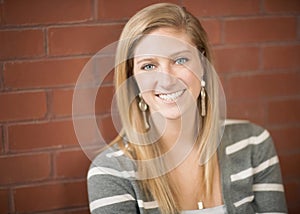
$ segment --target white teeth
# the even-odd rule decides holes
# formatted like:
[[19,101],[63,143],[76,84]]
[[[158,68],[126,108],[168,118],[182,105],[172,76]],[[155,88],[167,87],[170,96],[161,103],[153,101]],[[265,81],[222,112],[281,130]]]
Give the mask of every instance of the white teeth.
[[165,94],[159,94],[158,96],[162,99],[168,101],[173,101],[177,99],[179,97],[184,93],[184,90],[180,90],[182,91],[173,92],[175,93]]

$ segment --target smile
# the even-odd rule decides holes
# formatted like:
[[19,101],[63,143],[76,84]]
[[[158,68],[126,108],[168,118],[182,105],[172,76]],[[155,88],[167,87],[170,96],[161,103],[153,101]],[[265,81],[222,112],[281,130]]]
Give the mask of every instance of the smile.
[[174,101],[182,95],[185,91],[185,89],[172,93],[159,94],[155,95],[157,96],[163,100],[170,102],[170,101]]

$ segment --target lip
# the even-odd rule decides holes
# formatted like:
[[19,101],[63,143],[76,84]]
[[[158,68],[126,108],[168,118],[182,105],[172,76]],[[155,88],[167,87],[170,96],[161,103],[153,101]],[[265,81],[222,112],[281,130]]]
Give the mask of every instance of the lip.
[[173,103],[177,101],[184,93],[187,90],[185,89],[180,89],[182,90],[178,90],[173,92],[155,93],[155,95],[156,97],[166,103]]

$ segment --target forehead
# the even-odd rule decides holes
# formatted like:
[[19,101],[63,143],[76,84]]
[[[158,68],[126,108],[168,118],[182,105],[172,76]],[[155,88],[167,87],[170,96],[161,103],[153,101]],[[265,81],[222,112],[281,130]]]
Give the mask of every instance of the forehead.
[[149,34],[145,35],[137,45],[135,49],[134,56],[136,57],[149,56],[156,56],[169,57],[173,55],[184,51],[188,51],[196,55],[197,50],[192,43],[188,35],[182,31],[180,31],[168,28],[160,28],[153,31]]

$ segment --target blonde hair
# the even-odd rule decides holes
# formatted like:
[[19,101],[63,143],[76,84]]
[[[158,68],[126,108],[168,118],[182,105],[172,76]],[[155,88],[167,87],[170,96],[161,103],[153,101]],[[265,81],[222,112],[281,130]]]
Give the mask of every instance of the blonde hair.
[[[116,91],[120,88],[122,84],[126,84],[126,90],[120,90],[116,98],[123,127],[122,133],[110,144],[118,143],[127,155],[136,160],[148,160],[162,155],[161,149],[158,143],[147,145],[148,140],[147,135],[138,136],[134,134],[136,131],[145,132],[144,122],[141,112],[138,107],[139,98],[137,96],[131,101],[132,94],[137,94],[139,90],[137,85],[133,81],[126,83],[129,78],[133,76],[133,58],[134,50],[140,38],[146,34],[156,29],[164,27],[172,28],[187,33],[196,48],[208,59],[207,63],[211,62],[211,57],[206,33],[198,20],[184,8],[170,3],[159,3],[147,7],[140,11],[129,20],[125,26],[120,37],[120,42],[117,49],[115,75],[115,87]],[[206,82],[206,90],[212,93],[206,96],[207,106],[207,112],[206,116],[202,118],[202,127],[201,132],[197,139],[199,155],[205,155],[203,151],[210,148],[215,151],[209,144],[217,140],[217,132],[219,116],[218,107],[218,90],[216,80],[214,75],[204,75]],[[181,209],[177,200],[178,193],[175,187],[170,185],[168,173],[159,177],[146,179],[140,181],[142,187],[144,191],[149,197],[153,196],[158,203],[162,213],[178,213]],[[204,184],[204,192],[208,198],[212,197],[212,185],[213,167],[218,159],[213,151],[214,155],[205,163]],[[138,166],[138,171],[145,173],[157,171],[159,167],[163,167],[164,162],[147,166],[147,168]],[[125,147],[122,137],[123,133],[128,139],[128,146]],[[210,72],[206,68],[205,73]],[[203,66],[208,68],[211,66]]]

